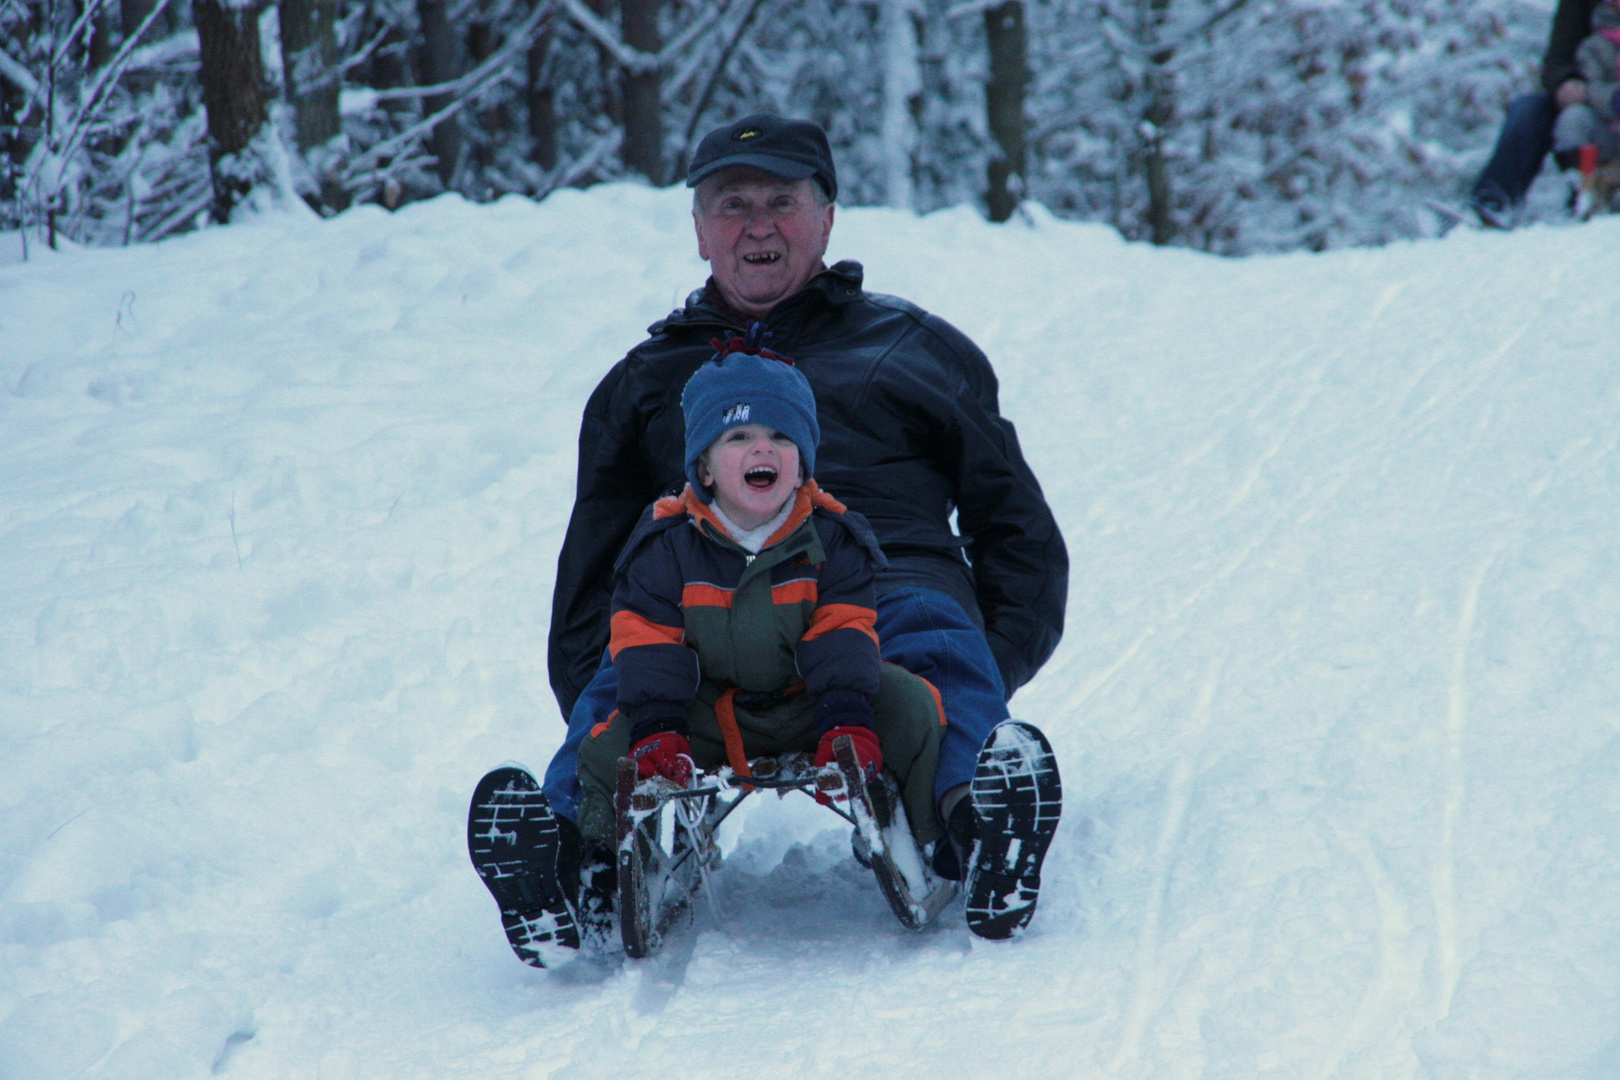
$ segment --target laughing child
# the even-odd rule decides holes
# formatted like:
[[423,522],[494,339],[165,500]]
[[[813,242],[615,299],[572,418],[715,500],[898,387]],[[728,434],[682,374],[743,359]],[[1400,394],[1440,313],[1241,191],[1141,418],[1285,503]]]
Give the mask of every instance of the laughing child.
[[616,563],[609,649],[618,682],[618,711],[583,743],[578,764],[583,794],[578,825],[587,847],[612,844],[616,759],[633,756],[643,777],[661,775],[683,785],[699,770],[727,763],[744,776],[748,757],[810,751],[818,765],[831,762],[833,739],[847,734],[870,776],[886,765],[896,775],[914,835],[921,846],[941,837],[932,792],[943,718],[932,689],[918,677],[880,660],[875,625],[874,572],[884,560],[865,520],[819,489],[813,478],[819,433],[813,389],[791,362],[733,339],[691,377],[683,393],[688,483],[680,495],[663,498],[644,515]]

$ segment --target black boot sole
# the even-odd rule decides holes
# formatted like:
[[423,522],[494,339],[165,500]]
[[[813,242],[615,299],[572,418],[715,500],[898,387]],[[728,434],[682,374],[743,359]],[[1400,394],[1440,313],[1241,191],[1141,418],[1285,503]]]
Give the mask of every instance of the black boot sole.
[[970,790],[978,829],[967,886],[966,915],[969,929],[981,938],[1008,939],[1024,931],[1033,916],[1039,895],[1041,866],[1061,816],[1062,782],[1055,757],[1047,738],[1034,726],[1010,720],[996,727],[980,756]]
[[502,922],[512,949],[525,964],[546,968],[548,952],[553,964],[569,955],[555,950],[578,950],[580,941],[577,921],[559,879],[557,864],[561,841],[558,823],[533,776],[520,768],[504,767],[488,773],[475,788],[468,817],[468,848],[474,867],[499,906]]

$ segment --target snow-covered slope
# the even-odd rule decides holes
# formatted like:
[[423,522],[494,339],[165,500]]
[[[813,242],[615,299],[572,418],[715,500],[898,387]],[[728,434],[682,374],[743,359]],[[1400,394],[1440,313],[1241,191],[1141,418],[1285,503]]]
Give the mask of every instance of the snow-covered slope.
[[1069,800],[1032,933],[1011,945],[969,940],[958,910],[923,935],[899,929],[832,816],[804,800],[756,802],[724,871],[724,911],[658,959],[535,973],[514,961],[462,845],[466,800],[479,774],[508,758],[541,768],[564,731],[543,675],[548,593],[570,494],[578,413],[605,367],[701,279],[683,193],[623,186],[478,207],[451,199],[334,219],[276,218],[132,250],[48,253],[0,267],[0,1078],[414,1078],[812,1076],[1369,1078],[1610,1077],[1620,1074],[1620,506],[1620,295],[1606,285],[1620,221],[1338,253],[1231,261],[1122,244],[1105,230],[1045,217],[994,228],[963,209],[920,219],[887,210],[841,211],[830,255],[865,260],[869,284],[938,310],[986,347],[1003,378],[1003,401],[1064,525],[1074,563],[1066,639],[1014,710],[1046,728],[1062,758]]

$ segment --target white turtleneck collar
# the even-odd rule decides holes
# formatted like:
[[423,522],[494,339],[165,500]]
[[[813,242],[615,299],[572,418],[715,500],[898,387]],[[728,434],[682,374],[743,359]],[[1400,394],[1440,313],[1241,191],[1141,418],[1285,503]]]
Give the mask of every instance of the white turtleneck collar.
[[786,522],[795,505],[795,498],[790,496],[776,515],[769,521],[751,530],[745,530],[731,520],[723,511],[717,502],[711,502],[710,507],[716,518],[735,542],[749,552],[757,555],[765,545],[766,541]]

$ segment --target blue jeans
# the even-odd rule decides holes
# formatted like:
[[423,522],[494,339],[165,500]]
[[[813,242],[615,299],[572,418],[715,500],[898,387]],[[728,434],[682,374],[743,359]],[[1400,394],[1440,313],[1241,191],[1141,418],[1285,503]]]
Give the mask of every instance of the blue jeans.
[[[959,604],[944,593],[924,588],[901,588],[878,599],[876,625],[884,659],[928,680],[940,693],[947,719],[934,786],[936,804],[947,790],[972,778],[978,754],[993,728],[1009,716],[999,670],[983,634]],[[577,776],[578,749],[591,730],[616,708],[617,685],[613,666],[604,651],[603,663],[574,706],[567,736],[547,768],[542,787],[554,812],[575,820],[581,792]]]
[[1557,108],[1551,96],[1543,92],[1534,92],[1515,98],[1510,105],[1492,156],[1470,191],[1472,204],[1496,210],[1506,210],[1521,203],[1552,146],[1552,135],[1557,116]]

